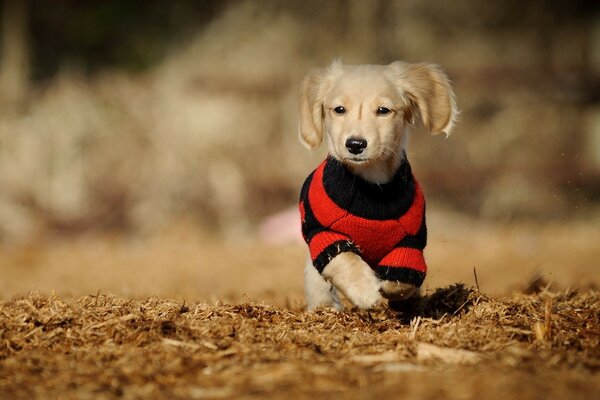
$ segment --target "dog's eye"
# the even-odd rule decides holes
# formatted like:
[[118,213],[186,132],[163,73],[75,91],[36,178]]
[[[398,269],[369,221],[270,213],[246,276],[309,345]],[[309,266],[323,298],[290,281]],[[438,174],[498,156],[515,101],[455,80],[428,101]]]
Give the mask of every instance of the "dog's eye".
[[345,109],[343,106],[338,106],[334,108],[333,111],[338,114],[344,114],[346,110]]
[[392,111],[388,108],[384,107],[379,107],[377,110],[377,115],[385,115],[390,113]]

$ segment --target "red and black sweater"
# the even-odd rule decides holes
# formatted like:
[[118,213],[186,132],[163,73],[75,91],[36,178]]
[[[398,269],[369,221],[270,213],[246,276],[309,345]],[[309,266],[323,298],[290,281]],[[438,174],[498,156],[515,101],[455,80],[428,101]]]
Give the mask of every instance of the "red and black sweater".
[[343,252],[353,252],[360,255],[374,270],[380,279],[398,281],[420,286],[425,278],[426,266],[422,251],[426,245],[425,201],[422,191],[413,176],[410,164],[404,159],[393,179],[388,183],[380,185],[368,182],[354,175],[340,162],[330,156],[306,179],[301,190],[299,207],[302,221],[302,234],[309,247],[311,258],[316,269],[321,273],[331,259]]

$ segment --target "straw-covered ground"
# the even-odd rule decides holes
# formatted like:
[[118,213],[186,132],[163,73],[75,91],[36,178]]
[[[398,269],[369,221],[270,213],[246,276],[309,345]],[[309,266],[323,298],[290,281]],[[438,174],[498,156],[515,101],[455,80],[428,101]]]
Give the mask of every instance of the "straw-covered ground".
[[141,398],[357,398],[453,399],[575,399],[596,398],[600,390],[600,246],[600,231],[596,219],[563,223],[515,223],[505,225],[432,212],[429,224],[432,235],[426,252],[429,268],[423,299],[392,311],[383,305],[371,312],[351,310],[339,313],[323,310],[310,313],[303,311],[302,270],[306,251],[304,243],[270,244],[250,236],[225,240],[181,225],[152,237],[78,235],[12,245],[0,244],[0,399],[58,398],[63,399]]
[[592,290],[552,293],[539,286],[531,288],[538,293],[492,298],[461,285],[453,285],[433,292],[402,310],[393,311],[383,306],[371,312],[348,311],[340,313],[326,310],[304,313],[299,302],[292,302],[286,308],[248,302],[235,305],[194,303],[155,298],[137,299],[100,294],[71,299],[33,294],[14,297],[0,303],[0,398],[8,398],[255,398],[295,398],[318,397],[341,398],[377,398],[391,394],[409,399],[442,399],[484,398],[488,399],[595,398],[600,390],[600,293]]

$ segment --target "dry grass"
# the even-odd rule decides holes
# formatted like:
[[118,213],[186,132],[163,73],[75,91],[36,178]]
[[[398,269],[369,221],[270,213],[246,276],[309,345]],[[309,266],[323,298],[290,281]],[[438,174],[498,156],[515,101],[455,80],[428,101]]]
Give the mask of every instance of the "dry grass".
[[[225,242],[181,224],[152,237],[110,237],[88,236],[58,239],[21,246],[2,246],[0,253],[0,398],[283,398],[371,398],[389,395],[411,399],[484,399],[593,398],[600,388],[600,293],[595,289],[600,282],[598,228],[594,222],[534,225],[523,223],[508,225],[491,224],[458,216],[431,212],[431,240],[426,252],[430,269],[427,296],[421,301],[395,306],[396,312],[383,306],[372,312],[302,312],[302,267],[306,250],[303,244],[274,245],[262,243],[251,236]],[[473,290],[475,266],[481,292]],[[33,289],[44,294],[29,294]]]
[[[592,291],[552,293],[545,291],[532,295],[517,295],[495,299],[459,285],[435,291],[417,305],[418,317],[383,307],[371,312],[350,311],[341,313],[324,310],[308,313],[301,311],[301,303],[292,303],[286,308],[253,303],[231,304],[186,303],[158,298],[137,299],[108,295],[87,296],[72,299],[34,294],[18,296],[0,303],[0,398],[265,398],[292,398],[321,397],[367,398],[400,394],[407,398],[450,398],[523,399],[546,398],[593,398],[600,388],[600,293]],[[544,336],[536,335],[538,322],[547,327]]]

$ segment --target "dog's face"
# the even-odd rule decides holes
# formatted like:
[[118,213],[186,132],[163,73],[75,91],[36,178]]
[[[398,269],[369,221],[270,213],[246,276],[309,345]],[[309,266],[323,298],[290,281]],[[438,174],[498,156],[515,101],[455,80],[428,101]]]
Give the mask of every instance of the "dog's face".
[[390,80],[386,77],[384,67],[346,67],[344,72],[335,82],[323,101],[323,124],[327,137],[329,150],[332,156],[349,165],[366,165],[383,160],[391,156],[397,156],[401,146],[406,118],[410,111],[406,100]]
[[308,75],[303,82],[300,103],[301,118],[299,128],[301,142],[310,149],[319,147],[325,131],[330,154],[342,162],[354,172],[372,181],[382,183],[392,176],[401,161],[406,135],[406,127],[413,122],[413,116],[420,115],[425,127],[433,133],[445,132],[450,134],[456,114],[452,90],[445,75],[435,66],[397,62],[386,66],[370,65],[348,66],[335,63],[325,70],[317,70]]

